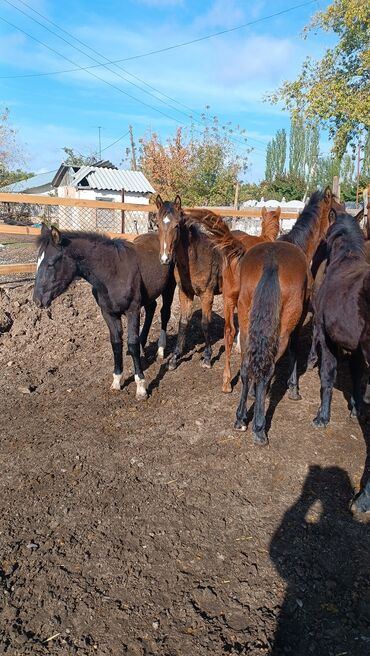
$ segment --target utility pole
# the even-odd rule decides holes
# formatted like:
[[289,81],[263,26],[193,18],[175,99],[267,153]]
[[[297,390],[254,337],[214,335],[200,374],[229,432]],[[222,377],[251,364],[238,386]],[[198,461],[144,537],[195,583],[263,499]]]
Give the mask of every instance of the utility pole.
[[133,136],[133,130],[131,125],[130,124],[129,128],[131,147],[131,154],[132,152],[131,163],[132,168],[135,172],[137,170],[136,155],[136,149]]
[[236,183],[234,198],[234,209],[238,209],[238,205],[239,195],[240,185],[238,180]]
[[356,195],[356,209],[358,206],[359,191],[360,171],[360,164],[362,160],[361,155],[361,145],[359,142],[358,146],[357,159],[357,176]]
[[98,132],[98,144],[99,144],[98,148],[99,156],[99,160],[101,160],[101,132],[102,126],[97,126]]

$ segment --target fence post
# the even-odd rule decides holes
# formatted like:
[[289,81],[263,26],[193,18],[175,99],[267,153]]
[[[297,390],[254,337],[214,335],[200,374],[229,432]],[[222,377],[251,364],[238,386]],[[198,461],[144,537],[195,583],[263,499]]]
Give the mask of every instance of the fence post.
[[[123,210],[121,210],[121,233],[124,234],[125,232],[125,211]],[[123,188],[121,191],[121,202],[124,203],[125,201],[125,193]]]
[[340,185],[339,176],[334,176],[333,179],[332,191],[337,198],[338,202],[340,202]]

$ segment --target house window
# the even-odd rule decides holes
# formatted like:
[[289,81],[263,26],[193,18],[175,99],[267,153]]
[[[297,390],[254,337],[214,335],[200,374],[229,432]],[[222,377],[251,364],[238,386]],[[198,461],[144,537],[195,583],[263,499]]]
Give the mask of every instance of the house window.
[[115,202],[115,201],[114,197],[96,197],[97,202],[98,201],[109,202]]

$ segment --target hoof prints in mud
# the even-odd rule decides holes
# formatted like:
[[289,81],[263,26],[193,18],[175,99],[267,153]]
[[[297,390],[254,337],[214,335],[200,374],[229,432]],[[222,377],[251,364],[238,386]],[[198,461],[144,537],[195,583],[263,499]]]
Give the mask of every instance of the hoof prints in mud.
[[[221,303],[215,305],[212,339],[214,363],[211,371],[201,368],[202,334],[197,311],[192,323],[187,352],[173,373],[154,357],[160,326],[155,320],[146,354],[150,398],[142,405],[135,400],[136,387],[126,359],[123,391],[110,392],[112,364],[107,330],[86,284],[78,283],[43,313],[32,304],[32,286],[27,285],[2,292],[2,307],[13,323],[0,337],[0,517],[0,653],[28,655],[172,656],[240,654],[266,656],[326,654],[332,656],[346,651],[353,656],[368,656],[370,641],[370,582],[368,570],[369,534],[365,521],[353,518],[348,509],[353,492],[360,487],[368,428],[348,419],[345,385],[334,391],[332,426],[323,434],[310,426],[320,400],[316,370],[301,378],[302,402],[291,403],[279,382],[273,384],[269,401],[271,422],[268,450],[254,448],[250,427],[242,434],[232,431],[239,387],[226,397],[221,391],[223,361]],[[171,322],[168,355],[177,331],[177,308]],[[237,374],[239,355],[233,354],[233,374]],[[310,350],[307,336],[302,339],[302,352]],[[346,381],[345,365],[339,381]]]

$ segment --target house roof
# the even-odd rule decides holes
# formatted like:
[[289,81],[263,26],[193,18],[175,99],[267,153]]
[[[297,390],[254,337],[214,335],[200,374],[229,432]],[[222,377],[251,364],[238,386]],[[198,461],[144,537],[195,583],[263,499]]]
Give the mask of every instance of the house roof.
[[154,193],[155,190],[142,172],[118,169],[108,162],[102,162],[91,166],[73,167],[63,165],[59,168],[54,177],[52,186],[59,187],[67,171],[69,171],[71,175],[70,185],[77,188],[114,191],[121,191],[141,193]]
[[142,172],[118,169],[89,167],[88,171],[79,171],[73,183],[77,186],[82,186],[86,187],[86,182],[89,188],[101,190],[110,190],[119,191],[123,189],[127,192],[150,193],[154,193],[154,189]]
[[51,187],[53,179],[57,171],[56,170],[48,172],[39,174],[23,180],[13,183],[1,188],[1,192],[8,192],[21,193],[36,188],[44,186],[50,184],[50,188]]

